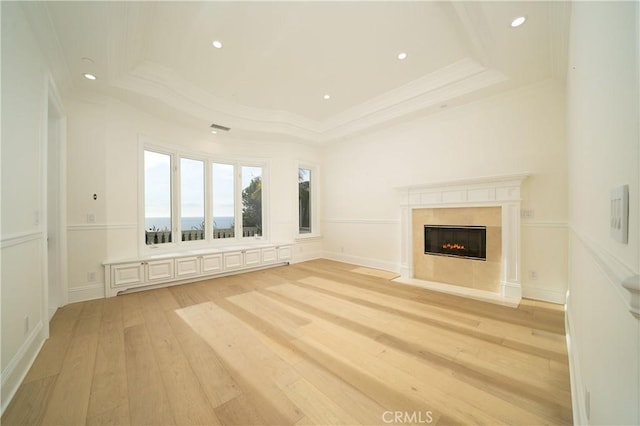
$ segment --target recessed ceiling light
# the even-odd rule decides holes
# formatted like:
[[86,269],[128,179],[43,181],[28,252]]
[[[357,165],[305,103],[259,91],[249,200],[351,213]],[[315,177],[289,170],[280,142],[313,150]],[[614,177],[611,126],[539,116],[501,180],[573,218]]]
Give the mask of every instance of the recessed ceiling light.
[[219,40],[214,40],[212,43],[213,47],[217,48],[218,49],[222,48],[222,42],[218,41]]
[[525,16],[521,16],[516,18],[511,22],[511,27],[515,28],[521,26],[526,21],[526,17]]
[[89,80],[96,80],[97,78],[94,74],[88,73],[83,74],[84,77]]
[[325,94],[323,97],[324,100],[328,100],[332,97],[328,94]]
[[397,57],[399,60],[403,60],[407,58],[407,56],[408,56],[406,52],[402,52],[398,54]]
[[211,130],[211,134],[217,134],[217,131],[215,130]]

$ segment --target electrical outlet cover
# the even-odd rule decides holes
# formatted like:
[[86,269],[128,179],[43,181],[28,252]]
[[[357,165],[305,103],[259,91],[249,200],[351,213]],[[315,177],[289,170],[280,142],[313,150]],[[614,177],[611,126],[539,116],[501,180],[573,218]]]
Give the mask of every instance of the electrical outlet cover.
[[615,240],[624,244],[628,243],[628,224],[629,202],[629,192],[628,185],[622,185],[611,190],[610,201],[610,236]]

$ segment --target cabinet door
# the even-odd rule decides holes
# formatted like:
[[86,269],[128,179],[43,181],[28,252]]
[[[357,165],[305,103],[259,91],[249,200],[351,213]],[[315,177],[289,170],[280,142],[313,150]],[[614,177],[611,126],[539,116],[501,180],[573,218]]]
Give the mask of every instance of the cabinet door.
[[146,273],[147,281],[160,281],[169,280],[174,278],[174,259],[165,259],[159,260],[146,262]]
[[197,275],[200,273],[200,258],[195,256],[191,257],[177,258],[175,261],[176,273],[176,277],[185,277]]
[[261,250],[259,249],[253,249],[251,250],[246,250],[244,253],[244,265],[247,266],[256,266],[261,264]]
[[202,256],[202,272],[205,274],[217,273],[223,270],[222,254],[214,254]]
[[277,247],[278,257],[278,261],[287,261],[291,259],[292,255],[292,248],[289,244],[285,246],[279,246]]
[[243,256],[242,252],[227,252],[229,253],[224,253],[223,257],[224,263],[224,269],[227,270],[240,269],[243,265]]
[[136,263],[116,264],[111,265],[111,283],[112,287],[140,284],[144,282],[144,266],[142,262],[134,262]]
[[265,264],[269,264],[274,262],[277,261],[277,252],[275,247],[272,247],[268,248],[263,248],[262,251],[262,263]]

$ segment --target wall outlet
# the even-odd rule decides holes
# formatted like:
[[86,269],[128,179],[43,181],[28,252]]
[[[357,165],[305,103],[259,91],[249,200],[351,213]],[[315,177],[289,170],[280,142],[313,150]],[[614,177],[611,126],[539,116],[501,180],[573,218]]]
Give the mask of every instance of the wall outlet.
[[522,209],[521,212],[521,218],[526,219],[533,219],[535,216],[535,211],[532,209]]
[[533,281],[537,280],[538,279],[538,275],[537,271],[533,270],[532,270],[530,271],[529,272],[529,279]]
[[86,219],[88,224],[90,224],[95,223],[95,213],[87,213]]
[[90,282],[94,282],[96,279],[95,272],[91,271],[89,272],[87,272],[87,281]]
[[29,315],[28,317],[28,315],[24,317],[24,334],[27,335],[29,331],[30,327]]
[[34,226],[39,226],[40,222],[40,214],[39,210],[35,210],[34,213]]

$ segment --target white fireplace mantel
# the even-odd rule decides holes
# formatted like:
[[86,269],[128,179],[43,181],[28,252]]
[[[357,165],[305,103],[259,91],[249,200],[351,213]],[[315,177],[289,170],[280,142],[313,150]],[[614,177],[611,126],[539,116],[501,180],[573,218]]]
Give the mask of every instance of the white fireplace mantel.
[[[401,219],[401,261],[400,270],[401,276],[398,281],[442,291],[514,306],[518,305],[521,299],[520,242],[520,208],[522,183],[530,174],[517,174],[455,181],[432,183],[398,188],[400,195]],[[501,206],[502,216],[502,248],[500,293],[496,294],[480,290],[475,290],[443,283],[437,283],[415,279],[412,244],[412,213],[413,209],[433,208],[493,207]]]

